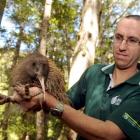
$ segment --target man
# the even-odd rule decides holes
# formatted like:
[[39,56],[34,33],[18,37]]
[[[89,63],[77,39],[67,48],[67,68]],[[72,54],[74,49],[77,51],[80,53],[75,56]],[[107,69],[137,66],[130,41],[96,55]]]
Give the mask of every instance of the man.
[[[140,75],[138,62],[140,55],[140,16],[136,15],[131,15],[121,19],[118,24],[114,35],[113,52],[114,56],[115,64],[106,66],[98,64],[94,65],[87,69],[80,79],[68,92],[70,98],[72,103],[72,107],[68,105],[61,103],[49,94],[45,94],[45,98],[41,94],[33,98],[29,101],[24,101],[20,102],[20,104],[24,110],[28,111],[33,109],[40,104],[40,100],[43,100],[43,105],[50,108],[53,115],[59,116],[67,125],[73,129],[79,134],[78,139],[81,140],[140,140],[140,81]],[[31,87],[29,92],[40,93],[40,89],[36,87]],[[17,92],[24,92],[25,89],[17,88]],[[83,108],[84,106],[84,114],[77,110]]]

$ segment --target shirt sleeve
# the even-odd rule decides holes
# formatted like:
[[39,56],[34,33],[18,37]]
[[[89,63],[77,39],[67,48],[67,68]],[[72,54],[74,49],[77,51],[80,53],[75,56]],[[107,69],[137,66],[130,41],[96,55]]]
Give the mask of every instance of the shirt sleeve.
[[123,131],[126,136],[132,140],[140,140],[140,94],[136,96],[135,96],[121,104],[118,108],[117,110],[113,111],[111,115],[109,116],[108,120],[110,120],[119,126],[122,131]]
[[86,89],[86,77],[85,79],[86,71],[81,77],[78,82],[73,85],[68,91],[67,94],[68,92],[68,96],[71,102],[71,104],[75,109],[79,109],[83,107],[84,107],[85,103],[85,99]]

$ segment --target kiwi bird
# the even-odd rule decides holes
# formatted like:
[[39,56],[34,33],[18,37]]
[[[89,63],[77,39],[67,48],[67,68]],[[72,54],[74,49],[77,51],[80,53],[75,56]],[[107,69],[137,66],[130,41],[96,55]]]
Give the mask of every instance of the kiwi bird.
[[[51,94],[59,100],[65,103],[69,103],[67,95],[65,93],[65,85],[63,73],[61,71],[56,65],[56,64],[45,56],[39,53],[33,53],[31,54],[30,54],[20,62],[16,65],[12,72],[11,77],[11,83],[12,87],[16,87],[18,85],[25,85],[23,86],[30,85],[28,86],[32,85],[36,86],[41,87],[44,94],[46,94],[45,92],[47,89],[47,93]],[[7,102],[9,101],[8,99]]]
[[12,86],[15,86],[19,84],[23,85],[27,85],[28,83],[28,85],[35,84],[37,86],[39,86],[39,84],[42,88],[44,94],[45,92],[45,82],[47,81],[49,70],[49,66],[48,59],[44,56],[38,53],[34,53],[27,56],[27,57],[15,66],[15,68],[13,69],[11,82]]

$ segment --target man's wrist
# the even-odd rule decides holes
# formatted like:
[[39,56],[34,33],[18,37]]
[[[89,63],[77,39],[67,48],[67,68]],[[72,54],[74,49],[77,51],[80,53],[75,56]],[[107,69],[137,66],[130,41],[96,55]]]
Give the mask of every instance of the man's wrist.
[[51,108],[50,109],[51,114],[54,116],[61,118],[63,114],[64,110],[64,104],[58,101],[55,107]]
[[46,93],[43,97],[43,106],[44,110],[45,108],[50,110],[50,112],[53,116],[60,117],[63,115],[64,109],[64,104],[59,101],[54,97],[48,93]]

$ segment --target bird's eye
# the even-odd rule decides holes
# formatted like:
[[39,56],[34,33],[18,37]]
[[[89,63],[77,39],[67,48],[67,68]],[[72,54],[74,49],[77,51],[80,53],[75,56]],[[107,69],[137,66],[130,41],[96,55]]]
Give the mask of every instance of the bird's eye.
[[33,61],[32,66],[35,67],[36,65],[35,61],[34,63]]

